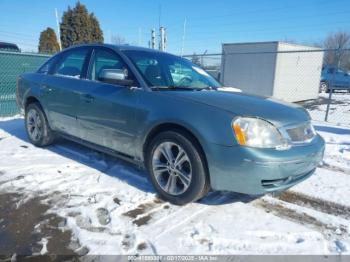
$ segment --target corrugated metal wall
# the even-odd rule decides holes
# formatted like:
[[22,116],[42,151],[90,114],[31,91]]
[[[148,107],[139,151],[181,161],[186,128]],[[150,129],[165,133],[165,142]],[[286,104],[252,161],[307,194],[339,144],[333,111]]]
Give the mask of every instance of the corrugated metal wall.
[[269,96],[273,96],[274,70],[275,72],[276,53],[271,53],[276,51],[277,47],[277,42],[268,42],[266,43],[247,43],[223,44],[222,49],[223,55],[221,69],[221,82],[226,86],[230,86],[241,89],[244,92],[256,95]]
[[19,53],[0,51],[0,116],[11,116],[16,114],[19,112],[16,103],[15,92],[16,84],[16,80],[18,76],[22,73],[27,72],[31,72],[35,71],[50,57],[49,55],[31,54],[23,53]]
[[[320,79],[323,61],[323,51],[315,52],[306,52],[312,50],[317,50],[317,48],[284,43],[279,43],[277,52],[285,52],[283,53],[278,53],[277,58],[276,67],[273,97],[280,98],[290,102],[314,99],[318,97],[319,91]],[[290,53],[287,51],[293,51]]]
[[317,48],[280,42],[263,42],[259,43],[243,43],[223,44],[222,49],[221,82],[226,86],[232,86],[238,88],[247,93],[265,96],[272,96],[290,102],[294,102],[312,99],[316,99],[318,96],[323,58],[323,50]]

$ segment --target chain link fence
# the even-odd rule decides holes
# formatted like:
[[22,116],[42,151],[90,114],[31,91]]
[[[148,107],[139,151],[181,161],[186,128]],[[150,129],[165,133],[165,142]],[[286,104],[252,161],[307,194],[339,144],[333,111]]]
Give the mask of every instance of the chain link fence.
[[196,55],[185,55],[184,57],[201,66],[210,74],[225,86],[239,88],[244,92],[252,94],[277,98],[285,101],[299,104],[305,107],[314,121],[326,121],[336,124],[350,126],[350,49],[338,50],[311,48],[277,51],[257,51],[241,52],[233,51],[229,49],[225,51],[225,47],[223,53]]
[[[303,49],[305,50],[292,50],[273,52],[227,52],[214,54],[188,55],[184,57],[201,66],[210,74],[226,86],[236,87],[247,93],[258,95],[275,97],[290,102],[301,104],[308,110],[313,120],[320,121],[326,121],[337,124],[350,126],[350,73],[347,67],[350,63],[349,58],[350,50]],[[16,103],[15,92],[17,76],[24,72],[34,71],[50,57],[48,55],[15,53],[0,51],[0,116],[11,116],[19,113]]]
[[38,67],[46,61],[50,56],[46,55],[35,54],[23,53],[0,51],[0,117],[8,116],[12,116],[18,114],[19,110],[16,104],[15,90],[16,88],[16,80],[19,75],[25,72],[32,72],[38,69]]

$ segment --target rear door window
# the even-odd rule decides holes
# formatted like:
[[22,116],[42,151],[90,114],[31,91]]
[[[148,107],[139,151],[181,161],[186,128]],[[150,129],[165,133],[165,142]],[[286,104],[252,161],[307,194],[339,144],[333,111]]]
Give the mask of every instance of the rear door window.
[[79,78],[82,76],[85,60],[89,50],[85,48],[86,49],[80,49],[68,51],[64,53],[62,58],[60,59],[59,60],[55,67],[55,68],[52,73],[54,75],[63,76],[68,77]]

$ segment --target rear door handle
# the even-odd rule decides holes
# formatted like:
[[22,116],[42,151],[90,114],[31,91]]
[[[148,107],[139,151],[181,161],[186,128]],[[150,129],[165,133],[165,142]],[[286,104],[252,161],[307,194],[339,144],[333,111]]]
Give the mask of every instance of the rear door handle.
[[94,97],[92,95],[88,94],[84,94],[83,96],[82,94],[84,102],[86,103],[90,103],[94,101]]

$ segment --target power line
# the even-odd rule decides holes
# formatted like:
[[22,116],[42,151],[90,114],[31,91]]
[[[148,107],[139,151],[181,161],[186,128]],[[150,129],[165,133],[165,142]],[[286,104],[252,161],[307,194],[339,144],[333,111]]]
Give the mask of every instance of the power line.
[[[210,21],[217,20],[217,18],[225,18],[230,17],[244,13],[246,15],[248,14],[263,13],[267,15],[273,11],[272,13],[275,13],[275,11],[288,10],[289,13],[291,9],[295,8],[300,9],[301,7],[299,3],[298,4],[289,6],[284,6],[272,8],[267,8],[251,10],[245,10],[241,9],[238,11],[232,12],[228,14],[222,15],[212,16],[203,14],[199,17],[191,17],[191,21]],[[330,0],[325,0],[320,2],[319,1],[318,6],[319,6],[323,4],[329,4],[333,6],[334,4],[335,3],[328,1]],[[172,25],[169,25],[168,28],[176,27],[180,27],[177,22]],[[306,3],[303,3],[303,8],[307,7]],[[308,6],[314,6],[314,4],[310,3],[312,4]]]
[[[202,42],[204,38],[205,40],[212,39],[220,40],[216,37],[219,36],[221,32],[222,33],[248,33],[246,34],[253,33],[261,33],[265,32],[272,33],[281,33],[299,32],[299,30],[303,30],[306,28],[320,30],[324,30],[328,27],[333,27],[333,29],[335,24],[343,25],[341,24],[348,24],[347,20],[346,22],[343,22],[337,23],[330,25],[318,24],[308,25],[304,25],[301,27],[297,28],[294,26],[283,27],[275,28],[266,28],[258,29],[254,30],[254,29],[250,30],[246,28],[244,30],[242,29],[236,30],[232,29],[232,30],[219,31],[209,32],[199,32],[199,34],[196,32],[191,32],[191,37],[195,37],[198,39],[191,39],[186,41],[187,43],[190,42]],[[178,44],[181,41],[177,41]],[[285,32],[285,30],[289,31]]]
[[[246,20],[234,21],[223,23],[215,23],[215,27],[234,26],[236,27],[240,25],[240,24],[244,25],[255,24],[261,22],[274,22],[276,21],[281,22],[281,18],[277,17],[272,17],[272,19],[267,18],[262,20],[263,19]],[[308,20],[311,19],[315,19],[315,17],[313,16],[308,15],[296,16],[292,15],[294,16],[284,16],[283,18],[283,22],[291,22],[289,21],[295,22],[296,19],[300,19],[303,18]],[[350,13],[350,9],[345,11],[335,12],[331,12],[319,13],[320,16],[329,16],[343,14],[347,15]],[[195,25],[197,24],[190,24],[188,29],[198,28],[202,28],[206,26],[202,24]],[[182,29],[178,29],[176,30],[171,30],[174,32],[180,31]],[[349,20],[347,20],[349,25],[350,24]]]
[[32,35],[27,34],[29,35],[25,34],[16,32],[17,33],[13,32],[5,31],[0,30],[0,34],[1,33],[9,35],[20,36],[24,38],[32,38],[34,37],[32,33]]

